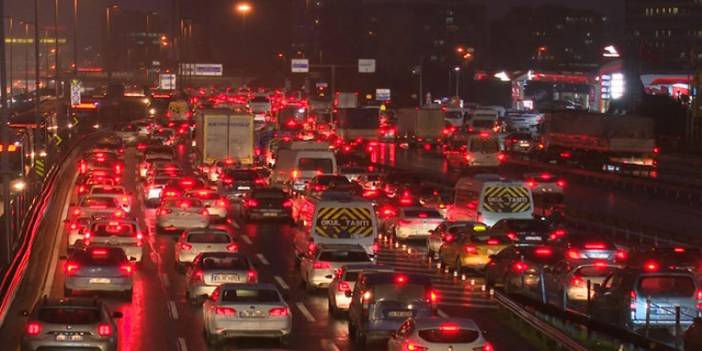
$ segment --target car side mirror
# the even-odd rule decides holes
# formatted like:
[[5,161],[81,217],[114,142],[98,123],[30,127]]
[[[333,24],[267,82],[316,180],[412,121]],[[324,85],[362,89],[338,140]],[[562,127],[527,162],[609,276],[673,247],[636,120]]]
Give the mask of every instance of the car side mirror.
[[345,291],[345,295],[347,298],[351,298],[353,293],[351,292],[353,291],[347,291],[349,290]]
[[111,316],[113,317],[111,318],[121,318],[123,317],[123,313],[118,311],[114,311],[116,312],[112,312]]
[[29,315],[29,311],[27,310],[23,310],[19,312],[19,316],[22,317],[28,317]]

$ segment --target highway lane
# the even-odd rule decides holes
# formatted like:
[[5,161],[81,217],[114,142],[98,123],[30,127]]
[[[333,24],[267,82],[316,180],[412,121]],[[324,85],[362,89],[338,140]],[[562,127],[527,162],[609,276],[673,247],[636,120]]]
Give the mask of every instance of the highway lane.
[[[145,350],[168,351],[209,350],[202,335],[201,307],[191,305],[186,301],[184,276],[175,270],[173,237],[166,235],[156,235],[153,225],[154,209],[144,209],[136,177],[125,176],[125,185],[139,196],[132,211],[145,222],[148,232],[148,245],[145,245],[144,261],[135,274],[134,294],[131,302],[112,296],[101,296],[112,310],[121,311],[125,317],[117,321],[120,338],[120,350]],[[275,283],[285,294],[294,318],[293,336],[289,348],[299,350],[352,350],[345,321],[331,318],[328,313],[325,293],[306,294],[300,286],[300,277],[294,263],[292,252],[291,231],[288,225],[275,223],[241,224],[238,237],[243,252],[249,255],[256,264],[261,281]],[[499,318],[495,304],[481,289],[480,278],[472,286],[469,279],[464,282],[438,272],[427,262],[407,255],[401,248],[385,247],[378,258],[381,262],[395,266],[398,270],[432,275],[442,296],[441,314],[474,318],[488,333],[498,350],[516,349],[528,351],[537,350]],[[63,297],[63,260],[57,258],[66,255],[66,237],[62,223],[68,207],[76,167],[69,166],[67,173],[62,179],[60,196],[45,218],[47,226],[53,226],[59,235],[56,246],[44,253],[52,263],[50,284],[44,287],[42,275],[34,276],[25,284],[30,291],[40,294],[43,289],[52,297]],[[0,337],[11,350],[19,349],[19,340],[25,320],[14,313],[0,332]],[[281,347],[275,342],[251,339],[224,344],[219,350],[272,349]],[[128,149],[125,174],[136,174],[133,149]],[[14,310],[30,308],[33,302],[19,301]],[[385,350],[385,343],[374,343],[365,350]]]
[[[576,211],[618,219],[642,226],[661,229],[667,232],[676,232],[692,235],[696,234],[696,228],[702,226],[702,211],[698,209],[660,198],[652,198],[644,193],[631,192],[612,189],[597,185],[569,182],[565,191],[565,202],[566,208]],[[443,179],[447,186],[452,186],[464,173],[457,169],[449,166],[439,154],[414,149],[410,150],[403,149],[393,144],[381,144],[371,155],[371,161],[399,168],[437,176],[436,181]],[[525,171],[522,167],[508,166],[500,168],[499,173],[507,177],[520,179]]]

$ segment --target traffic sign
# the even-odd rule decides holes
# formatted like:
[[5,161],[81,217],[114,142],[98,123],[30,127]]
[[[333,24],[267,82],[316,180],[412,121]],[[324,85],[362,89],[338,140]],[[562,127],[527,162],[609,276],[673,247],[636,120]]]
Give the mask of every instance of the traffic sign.
[[159,74],[159,89],[166,90],[172,90],[176,89],[176,74]]
[[309,60],[307,59],[292,59],[291,62],[291,71],[294,73],[308,73],[309,71]]
[[361,73],[375,73],[376,68],[376,64],[375,59],[359,59],[358,62],[358,72]]
[[55,145],[58,146],[62,143],[62,138],[57,134],[55,134],[53,138],[54,142],[55,140]]
[[40,158],[36,158],[35,160],[34,167],[34,171],[37,176],[41,178],[45,177],[45,165],[44,160]]
[[376,100],[379,101],[387,101],[391,100],[391,90],[389,89],[384,89],[378,88],[380,89],[376,89]]
[[72,125],[74,126],[78,125],[78,124],[80,120],[76,117],[78,116],[73,116],[72,119]]
[[81,101],[81,81],[76,79],[72,79],[70,83],[70,102],[72,106],[80,105]]

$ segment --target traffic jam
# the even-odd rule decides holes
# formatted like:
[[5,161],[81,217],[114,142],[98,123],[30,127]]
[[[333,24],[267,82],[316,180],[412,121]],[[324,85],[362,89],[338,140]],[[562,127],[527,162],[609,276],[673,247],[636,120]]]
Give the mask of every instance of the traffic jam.
[[[487,106],[462,107],[438,105],[404,109],[359,105],[357,93],[338,93],[331,107],[281,91],[243,88],[221,90],[206,88],[154,97],[149,118],[119,122],[110,130],[100,129],[72,158],[60,227],[57,233],[57,255],[48,254],[56,274],[46,276],[46,295],[22,314],[21,350],[180,350],[288,349],[311,350],[540,350],[502,314],[494,295],[501,294],[526,305],[536,305],[588,318],[613,328],[649,334],[669,343],[702,312],[699,250],[683,246],[629,246],[606,233],[573,227],[565,218],[570,178],[559,173],[511,163],[528,157],[567,167],[582,161],[577,149],[562,147],[577,130],[576,116],[513,113]],[[399,160],[418,163],[429,156],[458,177],[443,176],[431,165],[413,173],[397,166]],[[625,164],[642,164],[655,155],[653,149],[627,157]],[[159,336],[147,340],[141,333]]]

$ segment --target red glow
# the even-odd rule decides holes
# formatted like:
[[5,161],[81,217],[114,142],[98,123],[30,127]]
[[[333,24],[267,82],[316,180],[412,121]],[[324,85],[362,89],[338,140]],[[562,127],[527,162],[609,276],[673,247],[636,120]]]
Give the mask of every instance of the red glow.
[[269,311],[269,316],[274,317],[285,317],[289,316],[289,312],[288,308],[282,307],[278,307],[274,308],[271,308]]
[[464,253],[469,254],[477,254],[477,247],[474,245],[465,245],[464,248]]
[[248,271],[247,274],[247,282],[250,283],[257,283],[258,279],[258,275],[256,271]]
[[653,272],[658,271],[660,267],[658,263],[652,260],[645,262],[644,265],[644,270],[648,271],[649,272]]
[[583,246],[587,249],[603,249],[607,248],[605,243],[597,242],[594,243],[587,243]]
[[64,267],[64,271],[66,275],[71,276],[76,274],[80,267],[77,263],[70,262],[66,262],[65,266]]
[[187,251],[192,249],[192,245],[191,245],[187,243],[182,243],[181,242],[180,247],[182,250],[186,250]]
[[534,252],[537,256],[550,256],[553,254],[553,250],[549,247],[538,247],[540,248],[536,248]]
[[518,273],[522,273],[528,269],[528,265],[526,263],[522,262],[516,262],[513,266],[513,270]]
[[440,324],[439,330],[443,333],[451,334],[456,333],[460,330],[460,328],[457,324],[453,323],[445,323],[441,325]]
[[342,292],[349,291],[351,290],[350,285],[346,282],[340,281],[337,286],[337,291]]
[[217,307],[215,308],[215,312],[217,315],[230,316],[235,316],[237,312],[236,309],[229,307]]
[[331,267],[330,263],[326,262],[318,262],[320,261],[313,263],[313,269],[330,269]]
[[37,322],[28,322],[25,329],[27,335],[32,336],[36,336],[40,334],[41,330],[41,324]]
[[226,246],[227,251],[234,252],[238,252],[239,250],[239,248],[237,244],[235,243],[233,243]]
[[394,280],[395,284],[401,285],[407,283],[408,279],[407,276],[401,274],[397,274],[399,275],[396,275]]

